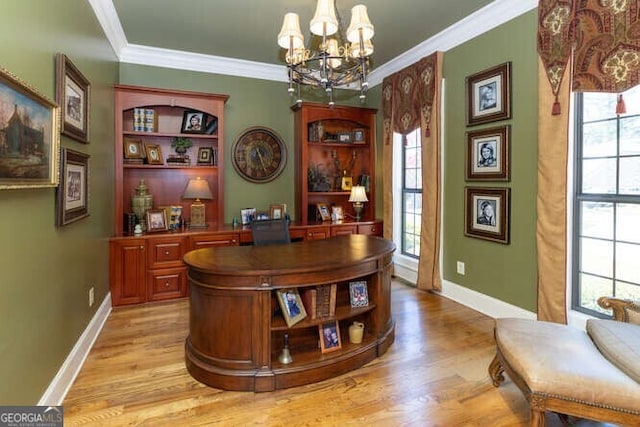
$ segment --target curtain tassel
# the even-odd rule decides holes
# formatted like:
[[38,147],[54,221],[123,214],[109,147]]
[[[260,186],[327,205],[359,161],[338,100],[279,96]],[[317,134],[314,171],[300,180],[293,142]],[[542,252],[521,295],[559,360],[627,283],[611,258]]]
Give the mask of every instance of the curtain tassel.
[[627,113],[626,112],[626,106],[622,94],[618,94],[618,99],[616,107],[616,114],[618,115]]
[[430,137],[430,127],[431,126],[427,125],[425,130],[424,133],[424,134],[426,138]]
[[560,115],[561,113],[561,106],[558,100],[558,96],[556,94],[555,97],[555,101],[553,104],[552,111],[552,115]]

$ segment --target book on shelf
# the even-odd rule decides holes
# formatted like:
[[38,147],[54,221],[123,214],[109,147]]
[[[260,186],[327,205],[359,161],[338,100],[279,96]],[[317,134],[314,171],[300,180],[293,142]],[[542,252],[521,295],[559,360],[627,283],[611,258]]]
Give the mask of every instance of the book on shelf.
[[316,316],[319,318],[335,316],[335,311],[337,288],[337,284],[332,284],[330,285],[325,285],[316,287],[317,294],[316,298]]
[[316,319],[317,290],[314,288],[307,288],[302,291],[301,296],[304,305],[308,315],[312,319]]

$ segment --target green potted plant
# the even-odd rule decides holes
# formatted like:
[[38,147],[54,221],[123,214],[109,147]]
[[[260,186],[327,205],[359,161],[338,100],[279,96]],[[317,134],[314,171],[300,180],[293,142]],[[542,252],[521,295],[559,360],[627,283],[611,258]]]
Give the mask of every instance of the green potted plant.
[[193,145],[192,141],[188,138],[182,137],[174,137],[171,143],[171,147],[174,148],[175,152],[183,158],[186,152],[188,148],[189,148]]

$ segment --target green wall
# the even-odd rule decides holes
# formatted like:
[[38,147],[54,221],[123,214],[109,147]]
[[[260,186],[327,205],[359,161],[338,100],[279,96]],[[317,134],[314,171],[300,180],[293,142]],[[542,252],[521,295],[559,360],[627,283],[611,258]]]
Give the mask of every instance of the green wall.
[[[0,190],[0,233],[2,243],[0,249],[0,404],[24,405],[37,403],[108,292],[108,237],[112,234],[113,174],[113,103],[112,86],[117,78],[117,65],[114,54],[86,0],[67,0],[63,2],[35,0],[2,1],[2,13],[0,19],[0,65],[51,100],[55,100],[55,53],[61,52],[67,55],[91,83],[90,144],[85,145],[62,136],[61,145],[90,155],[89,217],[62,228],[55,228],[55,189]],[[95,286],[95,306],[88,308],[88,288]]]
[[[225,174],[225,222],[230,223],[233,217],[239,217],[241,208],[252,207],[267,211],[271,203],[286,203],[291,216],[295,217],[294,189],[293,185],[294,173],[294,114],[289,107],[296,101],[288,96],[286,83],[222,75],[137,65],[122,63],[120,67],[120,83],[124,84],[206,92],[230,95],[225,107]],[[256,184],[242,179],[234,169],[231,162],[230,151],[237,137],[247,128],[253,126],[264,126],[272,129],[282,137],[286,145],[288,154],[287,164],[282,174],[272,182]],[[358,91],[340,91],[335,97],[336,103],[342,104],[359,105]],[[326,102],[324,92],[320,98],[314,97],[312,93],[304,92],[303,101]],[[373,91],[366,105],[372,105],[379,102],[379,96]],[[381,207],[381,199],[375,204]]]
[[[536,255],[535,232],[537,147],[537,60],[536,47],[537,11],[533,10],[445,53],[443,74],[446,80],[445,111],[443,218],[443,275],[444,279],[531,311],[536,311]],[[469,127],[465,125],[465,77],[507,61],[512,61],[512,120]],[[483,187],[511,187],[511,243],[506,245],[464,236],[464,186]],[[465,163],[466,131],[511,124],[511,182],[465,182]],[[467,274],[456,274],[456,261],[464,261]]]

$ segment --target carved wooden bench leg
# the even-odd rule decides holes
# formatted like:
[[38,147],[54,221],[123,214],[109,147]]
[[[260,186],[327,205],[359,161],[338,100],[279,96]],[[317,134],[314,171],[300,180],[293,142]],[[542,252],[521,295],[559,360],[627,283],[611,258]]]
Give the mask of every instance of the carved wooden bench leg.
[[540,410],[533,407],[531,407],[530,410],[530,427],[544,427],[546,422],[545,417],[545,412],[544,410]]
[[492,380],[492,382],[495,387],[499,387],[501,383],[505,380],[503,373],[504,373],[504,369],[498,358],[497,354],[491,362],[488,368],[489,374]]

